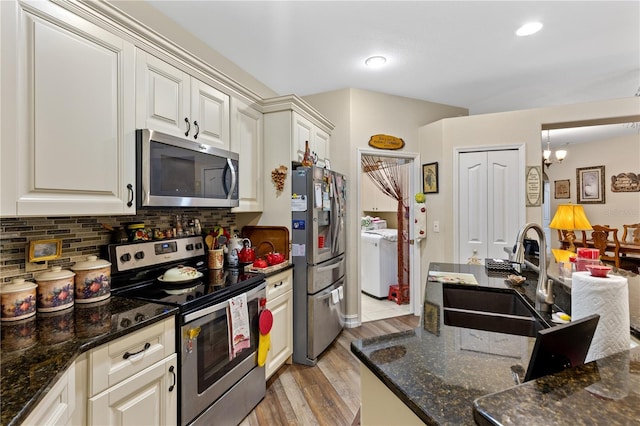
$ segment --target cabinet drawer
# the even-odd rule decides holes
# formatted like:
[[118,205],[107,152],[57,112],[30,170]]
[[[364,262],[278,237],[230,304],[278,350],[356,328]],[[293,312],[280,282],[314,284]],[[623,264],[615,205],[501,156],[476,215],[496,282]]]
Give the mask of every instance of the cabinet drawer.
[[287,291],[292,289],[292,283],[293,271],[292,269],[279,273],[270,277],[266,278],[267,292],[267,300],[271,300],[283,294]]
[[101,346],[91,351],[89,355],[89,369],[90,373],[89,395],[92,396],[132,376],[175,352],[175,323],[173,317],[154,324]]

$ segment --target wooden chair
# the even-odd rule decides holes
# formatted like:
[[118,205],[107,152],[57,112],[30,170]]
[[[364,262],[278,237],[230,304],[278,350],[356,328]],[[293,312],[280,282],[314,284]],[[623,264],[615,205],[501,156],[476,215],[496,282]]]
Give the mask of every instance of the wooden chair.
[[[619,257],[620,243],[618,237],[618,228],[611,228],[601,225],[593,225],[593,230],[591,234],[591,237],[593,241],[594,248],[598,248],[600,255],[600,260],[604,262],[613,263],[616,267],[620,267],[620,255]],[[613,249],[609,245],[610,241],[614,243]]]
[[621,240],[623,243],[634,244],[640,244],[640,223],[635,223],[637,224],[623,225],[623,232]]

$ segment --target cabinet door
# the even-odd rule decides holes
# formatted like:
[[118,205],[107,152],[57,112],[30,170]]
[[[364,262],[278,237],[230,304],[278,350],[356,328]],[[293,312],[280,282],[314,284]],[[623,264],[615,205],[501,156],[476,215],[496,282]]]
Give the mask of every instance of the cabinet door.
[[314,127],[313,132],[313,140],[311,149],[317,158],[317,167],[325,167],[325,160],[330,158],[329,157],[330,135],[324,131],[318,128]]
[[234,98],[231,102],[231,133],[230,150],[239,154],[239,206],[231,210],[235,212],[261,212],[263,208],[263,202],[264,182],[262,178],[263,172],[263,145],[262,141],[263,129],[263,114],[241,101]]
[[287,292],[267,302],[267,308],[273,313],[273,325],[270,334],[271,346],[267,356],[265,367],[265,374],[267,379],[281,366],[289,359],[293,352],[293,311],[292,290]]
[[[3,188],[17,195],[9,208],[16,215],[42,215],[135,214],[135,204],[131,202],[135,176],[134,89],[134,45],[48,1],[29,4],[18,3],[16,33],[18,45],[17,75],[26,78],[16,78],[18,102],[16,106],[18,112],[16,140],[3,141],[3,156],[14,172],[15,179],[3,182]],[[7,144],[15,145],[5,151]]]
[[190,117],[192,129],[188,137],[193,139],[197,142],[223,149],[229,150],[229,96],[218,90],[192,77],[191,82],[191,106]]
[[[136,80],[136,127],[141,128],[148,128],[184,138],[193,133],[192,121],[190,117],[190,76],[182,71],[163,61],[143,51],[138,49],[137,53]],[[189,120],[188,124],[185,119]]]
[[155,364],[88,400],[88,422],[92,425],[136,426],[145,424],[150,425],[172,425],[177,424],[177,354],[173,355]]
[[361,207],[362,211],[371,212],[397,212],[397,201],[382,192],[364,172],[361,177]]
[[293,136],[291,157],[292,161],[301,162],[304,156],[307,141],[310,145],[313,142],[312,135],[313,126],[311,122],[296,113],[293,113]]
[[65,425],[72,416],[75,408],[75,385],[76,381],[75,372],[75,364],[72,364],[69,368],[48,392],[41,402],[37,405],[29,416],[24,421],[23,425]]

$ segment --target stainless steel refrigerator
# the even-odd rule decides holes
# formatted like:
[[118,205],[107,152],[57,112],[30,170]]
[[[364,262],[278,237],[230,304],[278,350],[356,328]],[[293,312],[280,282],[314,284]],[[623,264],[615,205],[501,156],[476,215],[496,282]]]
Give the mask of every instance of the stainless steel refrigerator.
[[314,167],[300,167],[292,172],[292,256],[294,266],[293,311],[294,315],[293,334],[293,362],[308,365],[315,365],[318,357],[333,341],[340,333],[344,326],[346,248],[346,178],[342,175],[330,170]]

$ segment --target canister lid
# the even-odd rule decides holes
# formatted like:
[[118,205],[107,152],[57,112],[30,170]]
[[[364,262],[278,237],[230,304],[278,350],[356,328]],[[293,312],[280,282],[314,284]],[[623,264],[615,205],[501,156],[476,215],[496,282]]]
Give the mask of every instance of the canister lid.
[[94,255],[88,255],[86,260],[77,262],[70,268],[73,270],[89,270],[102,268],[111,266],[111,263],[106,260],[99,259]]
[[0,293],[11,293],[24,291],[32,289],[37,287],[38,285],[32,282],[26,281],[22,278],[14,278],[11,283],[3,283],[0,287]]
[[48,270],[39,274],[35,276],[36,281],[47,281],[67,278],[75,276],[75,273],[68,270],[64,270],[59,266],[54,266]]

